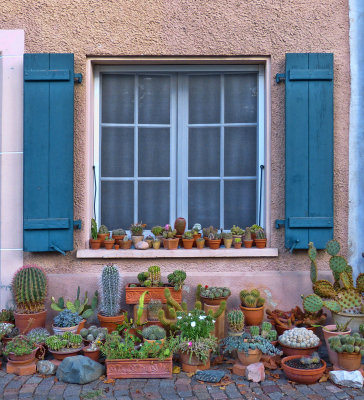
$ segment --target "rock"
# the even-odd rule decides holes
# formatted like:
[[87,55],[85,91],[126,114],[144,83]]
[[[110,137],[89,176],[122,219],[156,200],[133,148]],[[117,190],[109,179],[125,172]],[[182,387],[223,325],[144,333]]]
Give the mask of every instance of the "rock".
[[360,371],[359,370],[353,371],[337,370],[339,371],[332,371],[329,373],[330,379],[331,379],[333,383],[344,386],[355,388],[362,388],[363,386],[363,377]]
[[145,250],[149,248],[149,244],[148,243],[144,241],[142,241],[138,242],[135,246],[135,248],[141,250]]
[[233,366],[233,371],[232,369],[233,374],[240,376],[245,377],[246,369],[247,367],[242,364],[239,362],[235,362]]
[[225,372],[224,371],[216,370],[199,370],[195,375],[196,379],[205,382],[217,383],[218,382],[225,376]]
[[256,383],[260,382],[265,380],[265,372],[264,365],[261,361],[257,363],[251,364],[246,367],[246,371],[245,375],[247,379]]
[[37,372],[42,375],[54,375],[56,372],[57,366],[50,361],[46,360],[41,360],[37,362]]
[[68,383],[81,384],[85,384],[93,381],[97,379],[104,374],[104,367],[99,363],[94,361],[87,357],[80,355],[74,356],[65,358],[58,367],[56,375],[59,381],[62,381]]

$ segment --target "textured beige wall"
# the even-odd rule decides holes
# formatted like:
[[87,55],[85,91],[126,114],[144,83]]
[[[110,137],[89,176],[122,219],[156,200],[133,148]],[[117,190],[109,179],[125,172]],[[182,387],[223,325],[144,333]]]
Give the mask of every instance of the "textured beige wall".
[[[350,81],[349,66],[349,28],[347,0],[219,0],[119,0],[97,1],[43,0],[37,1],[3,0],[0,13],[0,25],[2,29],[25,29],[25,47],[27,52],[75,52],[75,71],[86,74],[86,57],[92,55],[124,56],[129,55],[177,56],[197,55],[255,55],[270,56],[272,68],[271,80],[267,83],[271,88],[272,125],[271,166],[272,175],[271,224],[272,229],[271,246],[279,248],[280,257],[272,259],[208,259],[204,260],[170,259],[157,262],[168,272],[176,267],[208,274],[217,271],[239,271],[288,270],[309,269],[305,252],[296,252],[292,256],[284,248],[284,230],[274,230],[274,221],[278,218],[284,218],[284,94],[284,84],[276,85],[273,78],[275,74],[284,71],[285,52],[333,52],[335,61],[335,217],[335,238],[344,244],[344,252],[347,251],[348,177],[348,140]],[[75,218],[85,219],[88,202],[86,167],[87,151],[85,143],[86,132],[86,84],[75,87]],[[66,256],[41,254],[25,254],[25,260],[44,266],[51,273],[98,272],[104,261],[77,260],[74,254]],[[115,260],[122,270],[137,272],[151,264],[153,260]],[[76,247],[83,245],[89,233],[84,231],[75,233]]]

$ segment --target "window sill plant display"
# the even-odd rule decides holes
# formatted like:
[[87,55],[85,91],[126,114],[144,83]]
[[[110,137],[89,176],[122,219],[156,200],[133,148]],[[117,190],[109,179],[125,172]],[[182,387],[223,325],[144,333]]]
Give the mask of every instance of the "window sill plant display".
[[186,231],[182,236],[183,247],[186,249],[192,249],[194,242],[194,240],[193,235],[191,231]]
[[223,240],[225,248],[229,249],[230,248],[231,248],[233,241],[232,233],[230,232],[223,232],[222,235]]
[[344,324],[348,320],[352,319],[349,325],[352,332],[359,332],[359,325],[364,322],[364,306],[363,302],[364,282],[364,274],[359,274],[356,280],[356,285],[354,286],[352,271],[352,267],[348,265],[346,259],[338,254],[340,250],[340,245],[336,240],[330,240],[326,246],[326,251],[331,257],[329,261],[329,265],[333,275],[334,283],[324,280],[317,280],[317,251],[312,242],[309,243],[309,247],[308,254],[311,261],[311,278],[314,293],[305,297],[303,301],[304,308],[307,312],[314,313],[319,311],[324,307],[328,308],[331,312],[335,323]]
[[106,250],[111,250],[113,248],[115,241],[115,239],[110,236],[106,236],[104,240],[104,246]]
[[0,313],[0,323],[6,323],[13,324],[15,321],[14,317],[14,313],[13,310],[9,309],[2,309]]
[[205,239],[200,237],[201,238],[197,238],[195,241],[196,245],[197,248],[201,249],[205,247]]
[[83,343],[81,335],[68,332],[66,332],[62,335],[56,335],[50,336],[46,339],[45,343],[54,358],[58,360],[62,360],[67,357],[73,356],[80,352],[83,347]]
[[30,330],[39,327],[44,327],[46,318],[45,302],[47,291],[47,279],[45,273],[38,267],[34,265],[26,265],[19,269],[15,274],[12,283],[12,291],[15,303],[16,303],[16,312],[14,312],[15,324],[16,326],[22,334],[26,334]]
[[142,330],[142,334],[144,342],[155,343],[160,347],[162,347],[164,343],[166,336],[166,330],[161,327],[156,325],[152,325],[147,327],[146,327]]
[[[151,230],[151,231],[155,237],[155,239],[157,239],[161,242],[159,246],[160,246],[163,240],[163,227],[161,226],[153,226]],[[155,248],[154,245],[153,247]]]
[[153,247],[153,243],[154,239],[151,235],[149,235],[143,240],[148,243],[149,248],[152,248]]
[[266,235],[264,229],[263,230],[262,228],[255,231],[255,236],[256,236],[254,240],[257,248],[265,248],[266,246],[267,240]]
[[338,357],[338,363],[340,368],[345,370],[350,371],[358,370],[361,365],[361,359],[364,354],[364,338],[361,338],[359,333],[355,333],[351,335],[334,336],[329,339],[329,344],[331,349],[337,353]]
[[34,361],[35,357],[38,347],[31,339],[23,335],[19,335],[14,338],[7,344],[5,348],[4,353],[8,358],[9,360],[17,362],[19,361],[24,362],[30,362]]
[[251,248],[253,246],[253,242],[251,228],[249,227],[247,227],[244,234],[244,247],[247,248]]
[[282,368],[286,375],[289,380],[302,384],[313,384],[319,381],[323,375],[326,369],[326,364],[324,360],[320,359],[319,355],[316,351],[310,356],[306,356],[294,355],[286,357],[282,359]]
[[82,318],[79,314],[68,309],[64,309],[54,318],[52,327],[55,335],[61,335],[66,332],[77,333],[79,325],[82,320]]
[[256,224],[255,224],[250,227],[252,238],[254,243],[252,244],[255,244],[256,234],[257,231],[263,229],[262,227]]
[[243,239],[244,231],[243,229],[242,229],[238,226],[233,225],[233,226],[230,230],[232,234],[233,239],[238,238]]
[[144,237],[143,232],[146,226],[146,224],[143,224],[141,221],[140,223],[136,223],[131,225],[130,228],[132,241],[134,246],[136,246],[137,243],[141,241],[143,241]]
[[236,249],[240,249],[242,245],[242,243],[241,238],[237,237],[235,238],[234,239],[234,248]]
[[112,231],[112,236],[115,240],[115,243],[119,244],[119,241],[123,240],[126,234],[125,230],[120,228],[119,228]]
[[277,343],[277,335],[278,337],[277,331],[273,328],[271,323],[269,322],[263,322],[261,326],[262,327],[256,326],[250,326],[249,330],[252,337],[255,337],[260,336],[268,340],[271,344],[276,345]]
[[314,352],[317,351],[320,345],[320,339],[311,331],[305,328],[295,328],[285,331],[283,334],[279,336],[278,341],[282,349],[284,354],[288,356],[293,355],[310,355]]
[[221,243],[221,236],[218,232],[218,229],[213,227],[213,226],[208,227],[210,228],[205,228],[203,229],[203,233],[206,243],[206,245],[212,249],[217,249],[220,247]]
[[338,360],[337,353],[333,351],[330,347],[329,342],[329,338],[341,335],[348,335],[352,332],[351,331],[348,327],[350,320],[349,320],[344,324],[336,324],[323,326],[322,329],[327,349],[329,358],[331,363],[336,367],[338,366]]
[[160,249],[161,244],[161,240],[159,238],[155,238],[157,239],[154,239],[152,245],[154,250],[155,249]]
[[113,265],[106,265],[103,269],[99,283],[100,293],[100,303],[98,317],[101,327],[107,328],[110,333],[115,330],[117,326],[123,323],[125,317],[124,312],[121,308],[121,295],[122,281],[121,276],[117,267]]
[[90,243],[91,249],[95,250],[100,249],[102,241],[102,239],[100,238],[98,238],[98,233],[97,224],[95,220],[96,219],[91,219],[91,236]]
[[100,238],[101,240],[101,247],[104,247],[104,240],[109,236],[109,232],[108,228],[104,225],[100,225],[97,236],[99,240]]
[[125,250],[130,249],[132,244],[132,239],[131,241],[127,235],[122,239],[124,240],[120,240],[119,243],[120,247]]
[[226,301],[231,294],[231,292],[229,288],[225,287],[212,287],[214,286],[209,287],[208,285],[202,286],[200,283],[197,287],[197,298],[198,298],[204,303],[210,305],[220,305],[222,301]]
[[202,228],[200,223],[195,223],[192,228],[191,230],[193,235],[194,241],[194,248],[196,245],[196,240],[202,237],[200,232]]
[[223,339],[221,343],[224,352],[232,352],[237,351],[238,358],[241,364],[245,366],[255,363],[259,362],[261,358],[262,354],[273,356],[282,354],[283,353],[270,343],[270,341],[260,336],[252,337],[250,333],[245,333],[240,336],[230,336]]
[[231,336],[241,336],[244,332],[244,316],[243,312],[239,309],[235,309],[228,312],[227,316],[228,328],[228,335]]
[[240,307],[244,314],[245,318],[245,322],[247,326],[254,325],[256,326],[261,324],[263,320],[264,316],[264,307],[265,299],[260,296],[260,291],[257,289],[252,289],[251,291],[245,290],[240,291],[241,306]]
[[179,240],[180,239],[176,237],[177,232],[175,228],[173,231],[171,225],[167,224],[166,224],[164,228],[163,235],[163,246],[168,250],[174,250],[178,248]]

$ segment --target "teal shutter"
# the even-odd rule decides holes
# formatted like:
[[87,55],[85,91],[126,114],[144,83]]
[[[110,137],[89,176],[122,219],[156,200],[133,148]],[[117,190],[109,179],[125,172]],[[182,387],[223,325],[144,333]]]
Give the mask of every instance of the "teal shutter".
[[286,54],[285,90],[286,96],[285,102],[286,122],[286,155],[285,160],[286,164],[285,211],[285,247],[291,249],[307,249],[310,241],[319,249],[325,248],[326,243],[333,238],[333,90],[333,54],[311,53]]
[[25,251],[37,252],[58,251],[62,253],[73,250],[73,143],[74,91],[74,54],[24,54],[24,201],[23,210],[24,222],[23,247]]

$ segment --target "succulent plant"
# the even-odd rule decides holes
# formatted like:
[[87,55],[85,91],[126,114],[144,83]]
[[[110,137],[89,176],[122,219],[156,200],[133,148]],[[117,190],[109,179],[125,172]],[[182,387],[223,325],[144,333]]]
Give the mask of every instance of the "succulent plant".
[[191,231],[192,229],[193,234],[198,234],[201,230],[202,229],[201,224],[197,223],[195,223],[192,228]]
[[258,229],[255,233],[256,233],[256,239],[266,239],[266,235],[264,229],[260,228],[262,229]]
[[112,231],[112,233],[113,235],[118,236],[126,235],[126,233],[124,229],[119,228]]
[[151,230],[152,233],[156,236],[157,236],[161,235],[163,231],[163,227],[161,226],[153,226]]
[[216,235],[218,233],[218,229],[213,227],[214,226],[211,226],[207,228],[203,228],[203,236],[205,237],[209,237],[210,234]]
[[182,239],[193,239],[193,233],[190,231],[185,231],[182,237],[184,238]]
[[359,331],[362,336],[364,336],[364,324],[360,324],[359,327]]
[[319,345],[320,339],[312,331],[305,328],[294,328],[284,332],[278,339],[281,344],[289,347],[298,348],[310,348],[315,347]]
[[122,280],[119,271],[117,267],[113,265],[107,265],[103,268],[99,284],[100,288],[100,312],[105,316],[115,316],[119,314],[121,309],[121,286]]
[[50,336],[50,334],[48,330],[44,328],[37,328],[33,329],[27,333],[27,337],[29,337],[33,342],[38,344],[43,343],[45,343],[46,338]]
[[169,284],[173,285],[175,291],[182,289],[184,282],[186,279],[186,272],[185,272],[182,270],[175,270],[175,271],[168,275],[167,277]]
[[82,338],[87,340],[89,341],[93,341],[97,339],[98,338],[101,340],[105,339],[106,335],[108,332],[107,328],[105,328],[97,327],[93,325],[88,328],[85,328],[81,329],[80,334]]
[[252,337],[255,337],[260,335],[260,330],[259,326],[250,326],[250,333]]
[[108,228],[106,227],[108,226],[102,225],[99,228],[99,229],[98,233],[101,234],[108,234],[109,232]]
[[143,338],[147,339],[148,340],[161,340],[165,338],[166,336],[166,330],[161,327],[157,325],[152,325],[143,329],[142,334]]
[[159,311],[162,307],[162,303],[161,300],[157,299],[151,299],[149,303],[147,304],[148,320],[153,321],[157,321],[158,319],[158,315]]
[[305,365],[318,364],[320,363],[320,357],[318,353],[317,352],[313,352],[311,356],[305,356],[300,358],[300,360],[301,364]]
[[161,274],[160,267],[158,266],[150,266],[148,269],[149,276],[152,286],[159,286],[159,285],[161,281]]
[[256,233],[258,230],[263,229],[262,227],[256,224],[252,225],[250,228],[252,233]]
[[14,314],[13,310],[9,309],[2,309],[0,313],[0,323],[7,322],[11,323],[14,322]]
[[143,234],[144,229],[146,226],[146,224],[143,224],[141,221],[140,223],[136,223],[131,225],[130,228],[129,228],[132,233],[133,236],[142,236]]
[[167,224],[165,226],[162,234],[165,239],[171,239],[175,238],[176,234],[177,234],[177,230],[176,229],[172,229],[171,225]]
[[235,239],[234,237],[234,243],[241,243],[241,238],[240,237],[236,237]]
[[200,296],[207,298],[214,299],[219,298],[223,298],[227,297],[231,295],[231,292],[229,288],[225,287],[210,287],[206,285],[204,288],[201,284],[200,292]]
[[80,348],[82,344],[82,339],[81,335],[68,332],[67,332],[62,335],[53,335],[46,338],[45,343],[48,348],[53,351],[59,351],[65,349]]
[[242,229],[238,226],[233,225],[233,226],[230,230],[233,236],[234,235],[242,235],[244,234],[244,230]]
[[232,233],[230,232],[223,232],[222,234],[222,238],[225,239],[232,239]]
[[5,336],[6,336],[10,337],[7,335],[11,334],[12,330],[14,329],[14,325],[10,323],[0,323],[0,340]]
[[220,234],[216,232],[216,233],[211,232],[210,234],[209,232],[208,239],[211,240],[217,240],[221,239],[221,234]]
[[34,265],[25,265],[15,273],[12,283],[12,290],[18,313],[26,313],[28,314],[40,312],[45,310],[45,302],[47,291],[47,279],[45,273],[38,267]]
[[229,328],[232,332],[242,332],[244,328],[244,323],[245,321],[243,312],[239,309],[234,309],[236,310],[231,310],[227,315],[227,320]]
[[72,312],[68,309],[64,309],[55,317],[54,318],[53,323],[55,327],[71,327],[79,325],[79,324],[82,320],[82,318],[78,313],[74,313]]
[[260,296],[260,291],[257,289],[252,289],[250,292],[246,290],[241,290],[240,295],[241,302],[244,307],[251,308],[259,308],[265,305],[265,299]]
[[338,353],[344,353],[342,352],[353,353],[360,353],[364,357],[364,338],[361,338],[359,333],[355,333],[351,335],[341,335],[333,336],[328,339],[329,345],[332,350]]
[[35,343],[29,338],[28,337],[23,335],[19,335],[12,339],[6,346],[4,352],[5,356],[11,353],[15,354],[16,356],[20,356],[32,353],[36,348],[37,347]]
[[97,228],[97,224],[95,220],[96,219],[91,219],[91,238],[94,240],[98,239],[97,238],[98,229]]
[[240,336],[230,336],[225,338],[221,340],[221,344],[224,352],[231,352],[235,350],[239,352],[243,352],[248,354],[249,349],[256,349],[260,350],[263,354],[272,355],[282,355],[282,351],[279,350],[274,346],[266,339],[260,336],[252,337],[249,333],[245,333]]
[[251,229],[250,227],[246,227],[244,236],[244,240],[249,241],[253,240],[252,239],[251,232],[252,234]]

